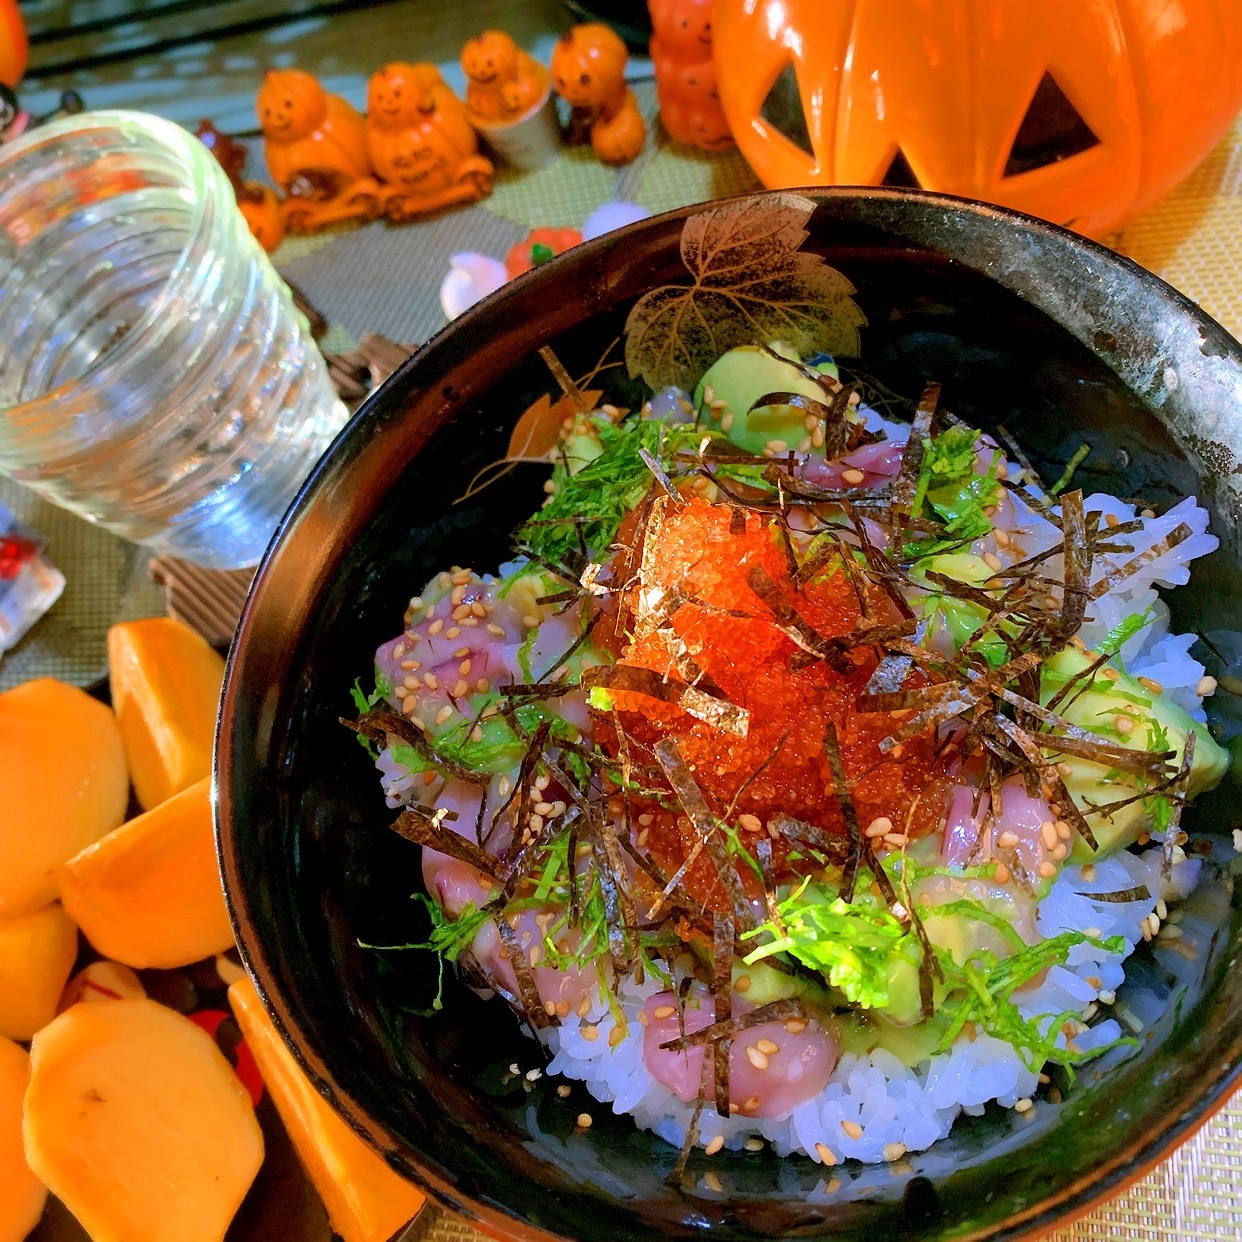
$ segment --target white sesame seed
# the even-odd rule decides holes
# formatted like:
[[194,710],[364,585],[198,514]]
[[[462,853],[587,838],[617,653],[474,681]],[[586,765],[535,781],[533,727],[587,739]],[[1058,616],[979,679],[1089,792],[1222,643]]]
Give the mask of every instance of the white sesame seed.
[[865,479],[865,473],[857,468],[851,467],[843,471],[841,477],[842,481],[848,486],[855,487],[861,484]]
[[707,1143],[704,1148],[704,1154],[708,1156],[712,1156],[721,1150],[724,1145],[724,1138],[723,1134],[718,1134]]
[[884,816],[880,816],[872,820],[865,830],[865,835],[869,838],[882,837],[893,831],[893,824],[891,818]]
[[848,1137],[856,1140],[862,1137],[863,1131],[862,1127],[856,1122],[842,1119],[840,1123],[842,1129]]
[[454,709],[450,704],[446,704],[436,713],[435,721],[437,725],[443,725],[454,713]]
[[592,1024],[582,1028],[581,1032],[582,1038],[588,1042],[593,1042],[598,1039],[599,1031],[597,1026]]
[[1030,1111],[1034,1106],[1032,1099],[1028,1097],[1022,1097],[1013,1105],[1015,1112],[1024,1113]]
[[715,1193],[721,1193],[723,1189],[723,1185],[714,1170],[710,1170],[704,1174],[702,1181],[705,1188]]
[[756,1136],[752,1136],[745,1141],[744,1145],[744,1149],[749,1152],[755,1153],[763,1150],[765,1146],[764,1141]]
[[661,1020],[672,1016],[676,1011],[674,1006],[665,1004],[657,1007],[652,1012],[653,1017]]
[[766,442],[765,446],[765,450],[772,454],[779,454],[787,451],[788,445],[786,441],[778,438],[774,438]]
[[755,1045],[748,1045],[745,1049],[745,1055],[752,1066],[756,1069],[761,1071],[767,1069],[769,1064],[768,1057]]
[[818,1141],[815,1145],[815,1149],[823,1164],[830,1167],[836,1165],[837,1159],[834,1153],[826,1145]]
[[779,1053],[780,1049],[776,1043],[766,1038],[762,1038],[756,1041],[755,1047],[762,1053],[770,1057]]
[[1217,689],[1218,683],[1216,678],[1210,675],[1204,675],[1199,681],[1196,686],[1196,694],[1200,697],[1207,697],[1213,695]]
[[593,1123],[593,1118],[589,1113],[583,1112],[578,1115],[576,1122],[579,1129],[589,1129]]
[[891,1162],[898,1160],[907,1153],[907,1148],[905,1144],[898,1142],[892,1142],[884,1146],[882,1150],[882,1155],[886,1161]]
[[989,551],[984,553],[982,558],[991,570],[996,571],[1002,569],[1002,563],[1000,559],[996,554]]
[[1131,734],[1135,728],[1135,722],[1130,716],[1123,714],[1118,714],[1114,719],[1114,728],[1117,733],[1123,737]]

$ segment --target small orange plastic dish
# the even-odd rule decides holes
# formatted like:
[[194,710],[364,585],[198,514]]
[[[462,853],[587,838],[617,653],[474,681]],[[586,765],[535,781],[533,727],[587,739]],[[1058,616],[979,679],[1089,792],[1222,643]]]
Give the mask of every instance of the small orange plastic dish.
[[738,148],[768,188],[814,185],[895,185],[927,188],[1012,207],[1097,237],[1141,213],[1189,173],[1226,131],[1242,105],[1242,5],[1233,0],[1011,0],[757,0],[717,5],[713,36],[719,96]]

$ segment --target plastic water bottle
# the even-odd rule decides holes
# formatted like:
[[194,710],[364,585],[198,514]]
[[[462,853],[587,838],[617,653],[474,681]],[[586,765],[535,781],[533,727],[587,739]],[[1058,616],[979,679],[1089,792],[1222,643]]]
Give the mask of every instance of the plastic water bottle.
[[221,569],[255,564],[289,501],[346,418],[321,356],[275,269],[248,230],[226,175],[199,140],[170,122],[139,113],[99,112],[67,117],[0,148],[0,471],[92,522],[157,551]]

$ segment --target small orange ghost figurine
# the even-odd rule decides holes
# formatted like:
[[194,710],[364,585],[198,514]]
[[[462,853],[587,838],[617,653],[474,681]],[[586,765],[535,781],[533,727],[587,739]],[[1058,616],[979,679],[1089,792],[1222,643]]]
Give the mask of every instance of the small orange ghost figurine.
[[502,31],[488,30],[466,42],[461,55],[461,65],[467,79],[467,107],[473,118],[484,123],[513,121],[535,107],[549,91],[548,72],[525,51],[521,50],[510,36]]
[[382,180],[381,207],[389,219],[397,223],[448,206],[476,201],[491,191],[494,173],[492,163],[478,155],[478,141],[465,106],[444,82],[434,64],[389,63],[373,74],[368,84],[367,149],[376,175]]
[[665,129],[674,140],[712,150],[725,149],[734,143],[719,100],[712,54],[711,19],[714,0],[647,0],[654,31],[650,44],[650,53],[655,69],[661,118]]
[[633,92],[626,86],[624,75],[628,54],[621,37],[600,22],[574,26],[554,47],[551,67],[555,89],[574,109],[589,113],[591,142],[597,156],[606,163],[623,164],[631,161],[640,153],[646,137],[646,127]]
[[284,207],[286,225],[290,232],[307,233],[340,222],[374,219],[380,212],[380,190],[372,175],[367,149],[365,121],[343,97],[328,93],[312,75],[298,69],[268,70],[257,97],[257,112],[265,140],[265,155],[272,178],[288,197]]

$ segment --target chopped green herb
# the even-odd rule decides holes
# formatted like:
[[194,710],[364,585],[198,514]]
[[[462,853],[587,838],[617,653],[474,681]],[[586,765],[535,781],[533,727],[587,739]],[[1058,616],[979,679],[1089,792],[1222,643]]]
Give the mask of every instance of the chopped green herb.
[[1057,495],[1069,485],[1078,467],[1089,457],[1091,449],[1089,445],[1083,444],[1075,452],[1067,464],[1062,474],[1055,484],[1049,489],[1052,495]]

